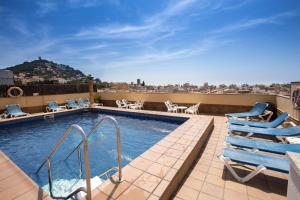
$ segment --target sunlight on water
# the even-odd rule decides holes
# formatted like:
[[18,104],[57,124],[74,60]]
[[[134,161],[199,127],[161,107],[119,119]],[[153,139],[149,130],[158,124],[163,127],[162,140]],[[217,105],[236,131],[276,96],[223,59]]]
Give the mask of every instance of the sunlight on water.
[[[47,167],[43,167],[39,174],[34,173],[66,129],[72,124],[76,123],[83,128],[87,134],[103,116],[107,114],[100,112],[89,112],[73,114],[55,118],[20,124],[16,126],[0,127],[0,149],[6,153],[11,159],[35,181],[48,192],[48,182]],[[122,166],[124,166],[140,155],[156,143],[181,124],[182,120],[171,122],[158,119],[143,117],[118,115],[115,112],[112,116],[118,121],[120,128],[121,154]],[[57,196],[68,194],[78,188],[84,181],[85,177],[85,173],[83,157],[83,148],[81,148],[81,163],[83,164],[82,175],[82,179],[78,179],[79,175],[79,162],[76,151],[69,159],[64,161],[64,158],[79,144],[81,137],[73,130],[58,150],[52,160],[52,177],[54,181],[53,188],[53,193]],[[88,146],[91,177],[97,176],[110,168],[118,166],[117,157],[116,131],[114,126],[110,123],[106,122],[90,137]]]
[[[53,189],[52,191],[54,196],[59,197],[63,197],[68,195],[77,189],[81,187],[85,187],[86,189],[86,179],[57,179],[53,181]],[[93,190],[104,182],[105,181],[101,179],[97,176],[95,176],[95,177],[91,179],[91,189]],[[49,184],[45,184],[47,185],[42,186],[42,189],[47,192],[49,193]],[[83,192],[79,192],[81,193],[77,195],[80,195],[81,197],[85,196],[85,193]]]

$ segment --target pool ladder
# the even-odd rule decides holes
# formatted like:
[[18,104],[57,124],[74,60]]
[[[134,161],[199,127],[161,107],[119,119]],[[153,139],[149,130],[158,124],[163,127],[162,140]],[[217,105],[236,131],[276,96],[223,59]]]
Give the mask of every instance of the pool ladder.
[[[86,193],[86,199],[91,200],[91,182],[89,162],[88,153],[88,139],[101,125],[105,121],[111,121],[114,125],[116,129],[117,141],[118,163],[118,167],[114,167],[109,169],[100,175],[100,177],[103,176],[110,178],[108,174],[113,170],[116,170],[118,173],[118,179],[114,182],[122,182],[122,170],[120,138],[120,129],[116,119],[110,116],[106,116],[101,118],[94,128],[89,131],[86,135],[84,131],[80,126],[76,124],[71,125],[64,133],[52,149],[49,154],[39,167],[36,172],[37,175],[44,165],[47,164],[48,170],[48,176],[49,188],[50,196],[54,199],[65,199],[74,198],[80,192]],[[65,159],[66,161],[77,149],[77,154],[79,162],[79,169],[80,167],[79,173],[80,179],[82,175],[81,151],[81,147],[83,144],[84,152],[85,173],[86,175],[86,187],[81,187],[72,192],[68,195],[64,197],[59,197],[54,195],[52,189],[53,185],[52,184],[51,163],[51,159],[54,155],[63,142],[71,132],[74,128],[81,137],[81,142],[69,153]]]

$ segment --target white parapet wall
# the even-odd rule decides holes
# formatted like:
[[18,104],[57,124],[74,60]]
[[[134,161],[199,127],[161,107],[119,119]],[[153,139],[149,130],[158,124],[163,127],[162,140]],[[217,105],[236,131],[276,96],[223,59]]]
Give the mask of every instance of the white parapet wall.
[[298,121],[300,121],[300,111],[299,109],[295,109],[292,102],[290,98],[288,97],[277,95],[276,98],[276,103],[277,107],[280,111],[284,111],[289,113],[292,118]]
[[101,92],[96,94],[101,95],[101,100],[115,100],[124,98],[130,101],[134,101],[157,102],[165,102],[166,100],[170,100],[174,102],[183,103],[187,103],[194,104],[199,102],[206,104],[225,105],[248,106],[253,106],[255,102],[259,101],[270,102],[276,104],[276,95],[262,94],[214,94],[192,93],[169,93],[135,92]]
[[288,183],[288,190],[287,194],[288,200],[299,200],[300,198],[300,153],[296,153],[288,152],[288,156],[290,161],[290,169]]

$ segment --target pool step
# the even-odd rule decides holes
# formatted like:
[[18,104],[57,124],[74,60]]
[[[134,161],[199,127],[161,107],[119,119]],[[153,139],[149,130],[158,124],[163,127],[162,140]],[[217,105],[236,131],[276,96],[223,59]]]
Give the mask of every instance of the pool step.
[[[91,200],[91,192],[92,190],[91,185],[90,170],[88,152],[88,137],[95,133],[98,128],[104,123],[102,122],[108,121],[112,122],[114,126],[116,131],[118,159],[118,166],[110,169],[102,174],[100,175],[110,178],[109,173],[110,171],[115,170],[118,172],[118,179],[113,181],[117,183],[122,182],[122,162],[121,158],[120,135],[120,129],[118,123],[115,118],[110,116],[106,116],[101,118],[99,122],[97,122],[93,128],[86,134],[83,129],[79,125],[75,124],[72,125],[67,128],[60,138],[56,143],[46,158],[41,164],[36,171],[37,175],[45,164],[48,170],[48,185],[50,196],[54,199],[68,199],[72,197],[76,197],[80,193],[86,193],[86,199]],[[76,184],[72,189],[76,187],[77,189],[71,191],[73,192],[69,194],[64,196],[57,196],[53,191],[53,183],[56,182],[52,180],[52,164],[51,162],[53,157],[61,145],[72,131],[72,130],[76,130],[76,132],[81,136],[81,140],[79,144],[66,156],[65,161],[75,152],[77,152],[78,159],[79,163],[79,176],[81,180],[82,174],[81,149],[82,147],[83,149],[84,166],[86,179],[84,185],[87,187],[81,187]],[[95,178],[94,182],[99,182],[99,179]],[[66,186],[63,180],[62,187]],[[50,114],[46,116],[51,116]]]
[[[59,196],[64,197],[62,196],[67,196],[79,188],[85,188],[86,190],[86,180],[84,179],[59,179],[53,181],[53,187],[52,191],[55,196]],[[98,176],[96,176],[91,179],[91,189],[93,190],[101,185],[104,181]],[[73,195],[77,199],[81,199],[85,197],[86,195],[86,193],[82,191],[79,192]],[[49,184],[48,184],[44,186],[41,188],[45,191],[49,192]]]
[[54,113],[50,113],[52,114],[46,114],[42,117],[44,117],[44,119],[50,118],[54,118]]

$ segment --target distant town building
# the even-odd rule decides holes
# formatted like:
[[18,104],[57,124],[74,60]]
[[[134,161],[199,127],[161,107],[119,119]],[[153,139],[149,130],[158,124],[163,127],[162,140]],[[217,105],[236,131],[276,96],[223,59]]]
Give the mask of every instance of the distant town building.
[[137,85],[140,85],[141,83],[141,79],[137,79]]
[[8,70],[4,70],[0,69],[0,85],[14,85],[14,77],[13,72]]
[[117,90],[128,90],[129,89],[129,85],[126,83],[112,83],[111,88]]

